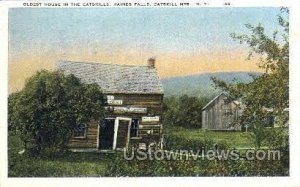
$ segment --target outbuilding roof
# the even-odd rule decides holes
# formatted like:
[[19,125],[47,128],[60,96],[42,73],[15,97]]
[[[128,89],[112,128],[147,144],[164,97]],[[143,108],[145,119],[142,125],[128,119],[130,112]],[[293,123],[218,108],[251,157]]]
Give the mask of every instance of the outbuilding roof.
[[[202,109],[203,110],[204,110],[208,107],[213,104],[215,100],[219,98],[221,96],[229,97],[227,96],[228,95],[223,92],[221,93],[214,98],[205,105]],[[235,100],[232,102],[236,105],[240,105],[241,103],[239,101]]]
[[77,77],[83,82],[89,84],[95,83],[99,85],[104,93],[109,94],[114,93],[137,94],[163,94],[164,92],[163,87],[157,72],[156,68],[144,65],[129,65],[109,64],[90,62],[61,61],[57,62],[57,69],[67,75],[72,74]]

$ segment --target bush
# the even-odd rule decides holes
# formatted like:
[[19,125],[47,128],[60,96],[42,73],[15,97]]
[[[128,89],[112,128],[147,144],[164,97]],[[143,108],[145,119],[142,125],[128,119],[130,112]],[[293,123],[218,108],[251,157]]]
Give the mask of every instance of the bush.
[[62,154],[50,157],[33,157],[27,154],[27,151],[24,152],[24,146],[23,142],[19,139],[19,131],[15,132],[9,132],[8,137],[8,177],[60,177],[93,176],[103,176],[107,175],[107,167],[108,163],[111,159],[112,155],[104,154],[99,155],[95,153],[86,153],[76,152],[76,153],[67,151]]
[[75,126],[79,124],[89,122],[91,119],[100,120],[104,112],[103,105],[103,96],[99,87],[93,84],[89,85],[81,83],[80,80],[72,75],[66,76],[59,72],[41,71],[28,79],[23,90],[15,94],[10,95],[9,100],[9,130],[20,130],[20,137],[24,143],[27,150],[34,156],[39,156],[43,154],[52,154],[63,150],[72,135]]
[[[101,154],[99,155],[95,153],[77,153],[67,152],[59,156],[51,158],[33,158],[26,155],[26,151],[24,154],[17,154],[24,148],[23,143],[15,134],[9,133],[8,150],[8,177],[76,177],[74,176],[82,177],[109,176],[115,177],[124,176],[287,176],[289,173],[288,165],[286,165],[284,158],[279,161],[257,160],[250,161],[242,160],[210,160],[206,159],[190,160],[179,160],[139,160],[135,159],[128,161],[124,159],[122,154]],[[172,137],[173,142],[172,146],[182,140],[177,137]],[[208,141],[207,145],[214,146],[213,142]]]
[[214,149],[223,150],[227,149],[230,147],[225,143],[216,143],[212,140],[208,138],[206,138],[203,140],[196,140],[188,139],[185,137],[180,137],[172,135],[166,135],[165,138],[165,142],[164,149],[169,150],[193,150],[194,152],[205,150],[216,150]]
[[24,151],[24,145],[18,135],[20,133],[16,132],[18,131],[14,132],[9,131],[8,134],[8,175],[11,176],[16,176],[19,169],[17,169],[19,164],[17,163],[24,163],[27,157],[26,153],[24,154],[20,154],[18,153]]
[[212,160],[204,159],[192,160],[194,159],[186,160],[140,160],[134,159],[129,161],[124,159],[121,155],[117,155],[110,163],[108,167],[110,168],[108,172],[108,176],[118,176],[116,177],[125,176],[129,176],[133,177],[140,176],[288,176],[289,172],[288,167],[283,166],[281,161],[256,160],[252,161],[240,160]]
[[202,126],[202,108],[206,105],[209,100],[206,98],[202,98],[200,99],[196,97],[192,97],[185,95],[182,96],[178,98],[174,97],[165,98],[164,105],[164,124],[167,125],[176,126],[180,126],[188,128],[201,128]]
[[118,177],[123,176],[192,176],[194,173],[194,161],[190,160],[171,161],[163,160],[138,160],[136,159],[128,161],[123,158],[123,155],[117,155],[114,160],[110,162],[109,167],[109,176],[114,176]]

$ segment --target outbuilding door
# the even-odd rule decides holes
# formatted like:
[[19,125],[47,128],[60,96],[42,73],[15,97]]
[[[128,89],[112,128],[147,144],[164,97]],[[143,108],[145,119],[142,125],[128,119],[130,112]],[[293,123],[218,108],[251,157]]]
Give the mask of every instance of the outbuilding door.
[[122,117],[118,117],[115,119],[114,130],[114,137],[113,146],[113,150],[119,149],[123,149],[128,147],[129,142],[130,138],[130,128],[132,119],[130,118]]

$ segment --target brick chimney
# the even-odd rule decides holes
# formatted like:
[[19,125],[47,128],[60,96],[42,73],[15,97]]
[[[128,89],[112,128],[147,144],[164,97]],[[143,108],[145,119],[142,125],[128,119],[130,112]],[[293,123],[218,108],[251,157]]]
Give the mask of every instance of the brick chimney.
[[147,63],[148,67],[153,68],[155,68],[155,61],[156,61],[155,57],[152,57],[148,59]]

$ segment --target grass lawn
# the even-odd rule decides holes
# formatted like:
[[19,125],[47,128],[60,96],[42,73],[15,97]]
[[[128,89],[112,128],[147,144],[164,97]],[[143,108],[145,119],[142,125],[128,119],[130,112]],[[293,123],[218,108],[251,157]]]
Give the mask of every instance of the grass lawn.
[[30,158],[24,154],[18,154],[24,148],[22,143],[19,138],[15,135],[10,134],[8,138],[8,162],[9,168],[8,173],[9,177],[64,177],[87,176],[91,177],[96,176],[102,176],[106,175],[108,164],[111,160],[111,154],[96,153],[68,152],[61,156],[57,156],[53,158]]
[[[165,160],[159,161],[151,160],[127,162],[122,156],[118,158],[118,154],[101,153],[101,154],[93,152],[86,153],[78,152],[67,152],[63,155],[49,158],[34,158],[18,153],[25,148],[17,135],[9,133],[8,140],[8,177],[89,177],[112,176],[258,176],[283,176],[288,175],[288,162],[282,161],[248,161],[221,161],[219,162],[206,160],[192,161],[169,161]],[[198,141],[200,142],[208,139],[216,143],[225,143],[231,147],[240,148],[248,148],[253,146],[250,133],[238,132],[224,132],[204,131],[200,129],[189,129],[177,127],[165,129],[165,134],[176,137],[180,137],[179,142],[174,141],[172,145],[181,144],[187,147],[194,143],[188,140],[193,140],[198,146]]]
[[9,177],[16,177],[14,176],[21,177],[91,177],[106,176],[107,165],[110,160],[110,155],[103,155],[99,156],[99,154],[95,153],[75,153],[71,152],[59,157],[51,159],[47,158],[22,158],[21,159],[22,155],[19,156],[19,161],[10,164]]
[[168,127],[165,129],[165,133],[171,135],[179,137],[186,139],[195,140],[201,140],[210,139],[214,142],[219,143],[225,143],[231,147],[238,148],[250,148],[254,147],[254,137],[252,137],[250,133],[241,132],[237,131],[231,131],[227,132],[221,131],[209,131],[201,129],[195,129],[179,127]]

